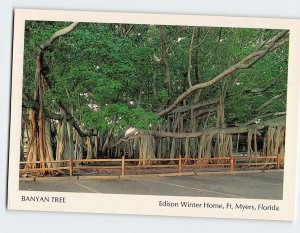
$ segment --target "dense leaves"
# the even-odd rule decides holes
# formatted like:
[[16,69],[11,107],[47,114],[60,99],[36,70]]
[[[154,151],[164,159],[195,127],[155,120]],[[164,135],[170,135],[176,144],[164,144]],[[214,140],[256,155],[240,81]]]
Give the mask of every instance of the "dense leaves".
[[[158,25],[148,25],[102,24],[90,23],[81,23],[74,31],[67,35],[58,39],[45,54],[45,63],[43,68],[47,77],[53,84],[52,88],[47,88],[44,97],[44,107],[53,112],[59,112],[58,100],[63,100],[70,110],[82,128],[98,131],[113,129],[115,134],[127,126],[145,129],[162,121],[156,114],[174,100],[184,91],[188,88],[188,72],[190,72],[192,84],[207,82],[254,50],[260,43],[278,32],[279,30],[255,29],[219,28],[209,27],[163,26],[164,40],[164,47],[162,47],[162,39]],[[240,123],[245,122],[255,117],[259,118],[272,113],[285,111],[286,96],[287,74],[288,45],[284,45],[267,56],[249,69],[240,71],[211,87],[203,90],[200,95],[200,100],[205,100],[217,97],[223,91],[229,94],[225,101],[225,119],[228,124]],[[33,95],[35,68],[35,58],[40,44],[46,40],[56,31],[69,24],[65,22],[49,22],[27,21],[25,31],[24,66],[24,93],[29,96]],[[166,87],[166,67],[162,60],[162,48],[165,53],[165,59],[169,66],[170,82],[170,97]],[[283,94],[262,109],[258,108],[274,97]],[[187,98],[188,103],[194,102],[194,96]],[[189,66],[189,55],[191,55],[191,66]]]

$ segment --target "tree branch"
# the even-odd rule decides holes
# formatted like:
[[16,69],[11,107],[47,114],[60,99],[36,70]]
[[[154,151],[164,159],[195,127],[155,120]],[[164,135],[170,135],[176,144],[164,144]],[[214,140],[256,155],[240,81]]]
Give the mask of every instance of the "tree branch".
[[50,38],[51,39],[49,39],[41,45],[40,46],[41,51],[45,51],[46,50],[53,44],[55,40],[59,38],[59,37],[67,34],[74,30],[79,23],[77,22],[73,22],[73,23],[66,27],[54,33]]
[[[53,86],[53,81],[47,77],[47,75],[45,72],[45,70],[49,70],[48,67],[45,69],[45,65],[43,57],[43,53],[60,37],[66,35],[74,30],[79,23],[77,22],[73,22],[68,26],[56,32],[46,41],[41,45],[40,46],[40,52],[36,59],[37,61],[37,70],[40,74],[42,79],[43,78],[46,82],[50,90]],[[83,132],[83,131],[79,126],[79,125],[73,116],[68,108],[61,99],[59,101],[58,99],[58,104],[66,113],[68,121],[72,121],[72,124],[74,128],[78,133],[81,137],[88,136],[93,136],[94,134]],[[48,112],[48,115],[50,115],[54,116]]]
[[[72,124],[73,126],[81,137],[92,136],[96,136],[96,134],[92,133],[87,133],[82,130],[79,126],[73,115],[69,112],[67,112],[64,107],[61,106],[66,112],[66,120],[72,122]],[[23,94],[22,100],[23,104],[22,102],[23,109],[24,108],[30,109],[29,108],[36,110],[39,110],[41,106],[40,105],[38,102],[30,98],[25,94]],[[64,114],[62,114],[54,113],[45,108],[43,108],[43,111],[48,118],[61,121],[65,118]]]
[[160,35],[161,53],[161,60],[164,64],[165,68],[165,72],[166,76],[165,81],[165,85],[168,92],[168,99],[170,99],[170,91],[171,93],[170,86],[170,69],[169,64],[166,58],[166,53],[165,48],[166,50],[165,42],[165,38],[163,28],[163,26],[161,26],[159,27],[160,31]]
[[267,48],[257,51],[256,50],[244,58],[242,59],[237,63],[221,73],[211,80],[207,82],[194,85],[189,88],[184,92],[168,107],[157,114],[159,116],[163,116],[167,114],[171,111],[188,96],[197,90],[209,87],[216,83],[222,79],[228,76],[237,70],[248,68],[253,65],[259,60],[263,58],[269,51],[272,51],[284,44],[288,42],[288,40],[285,40],[280,43],[275,44],[279,40],[286,34],[288,33],[288,31],[284,31],[279,33],[278,33],[276,37],[272,39],[272,43],[268,44]]
[[171,113],[179,113],[186,112],[191,110],[195,110],[201,107],[202,107],[218,103],[219,102],[219,98],[215,98],[207,100],[206,100],[195,104],[190,106],[191,105],[179,106],[170,112]]

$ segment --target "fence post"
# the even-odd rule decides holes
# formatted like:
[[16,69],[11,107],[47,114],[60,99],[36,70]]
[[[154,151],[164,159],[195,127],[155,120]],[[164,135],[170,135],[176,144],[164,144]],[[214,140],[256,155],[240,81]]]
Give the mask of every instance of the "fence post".
[[73,174],[73,164],[72,157],[70,157],[69,162],[69,171],[71,177]]
[[179,156],[178,169],[178,173],[181,174],[182,172],[182,158],[180,154]]
[[230,172],[233,172],[234,170],[234,156],[232,155],[230,155]]
[[279,154],[277,154],[277,169],[280,169],[280,161]]
[[126,157],[122,156],[122,176],[126,175],[125,174],[125,158]]

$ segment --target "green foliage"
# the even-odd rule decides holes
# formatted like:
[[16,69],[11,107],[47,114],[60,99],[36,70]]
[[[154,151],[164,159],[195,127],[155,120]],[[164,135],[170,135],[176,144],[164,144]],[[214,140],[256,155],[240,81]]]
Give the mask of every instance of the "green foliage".
[[158,124],[160,121],[159,119],[154,113],[145,111],[145,110],[140,107],[133,108],[131,109],[127,106],[126,105],[117,103],[118,104],[112,104],[104,106],[101,112],[101,127],[104,128],[112,128],[116,129],[123,128],[129,125],[140,129],[146,129],[150,127],[150,125]]
[[[57,101],[62,99],[83,127],[95,129],[99,131],[111,128],[117,131],[129,125],[141,129],[147,129],[151,125],[158,124],[161,120],[156,114],[174,100],[188,88],[187,76],[189,49],[194,27],[172,26],[163,26],[166,43],[166,59],[170,68],[170,79],[171,92],[169,97],[165,84],[166,71],[165,66],[161,61],[161,49],[160,32],[158,26],[152,25],[136,25],[112,24],[80,23],[78,27],[69,34],[58,39],[45,54],[47,76],[54,84],[51,89],[46,89],[44,100],[45,107],[52,111],[59,112]],[[225,100],[226,122],[243,122],[250,119],[260,106],[274,96],[279,94],[286,89],[287,74],[288,44],[268,55],[250,69],[244,70],[209,88],[202,90],[200,100],[215,98],[221,93],[221,83],[225,85],[227,93],[232,95]],[[260,42],[275,34],[278,30],[204,27],[198,27],[195,31],[192,55],[192,64],[191,77],[193,85],[210,80],[254,50]],[[29,96],[33,96],[35,69],[35,59],[39,46],[47,40],[53,33],[70,24],[66,22],[55,22],[27,21],[25,27],[25,34],[23,91]],[[258,114],[280,111],[285,111],[285,105],[286,97],[284,96],[279,100],[274,102]],[[266,91],[252,93],[259,88]],[[193,95],[187,101],[193,101]],[[275,84],[267,89],[271,83]]]

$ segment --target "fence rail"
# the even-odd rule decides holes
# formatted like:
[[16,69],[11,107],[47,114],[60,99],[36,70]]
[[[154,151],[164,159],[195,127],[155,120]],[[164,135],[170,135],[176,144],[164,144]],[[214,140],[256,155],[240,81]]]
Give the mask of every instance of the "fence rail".
[[[161,158],[131,159],[133,158],[125,159],[124,155],[121,159],[87,159],[73,160],[73,159],[57,161],[48,161],[26,162],[20,162],[20,174],[41,171],[43,172],[48,171],[54,171],[65,170],[69,171],[69,175],[73,177],[73,171],[76,170],[101,169],[121,169],[121,175],[125,175],[125,169],[144,168],[178,168],[178,174],[182,173],[183,168],[194,167],[228,167],[230,172],[234,172],[237,167],[246,167],[266,165],[274,165],[278,169],[284,165],[284,155],[268,156],[256,156],[246,157],[240,156],[236,157],[232,155],[229,157],[201,158],[182,158],[180,155],[179,158]],[[120,165],[86,165],[89,163],[120,163]],[[160,162],[166,164],[151,164],[151,162]],[[138,162],[135,166],[127,163]],[[60,166],[53,166],[53,164],[57,164]],[[83,165],[79,163],[85,163]]]

